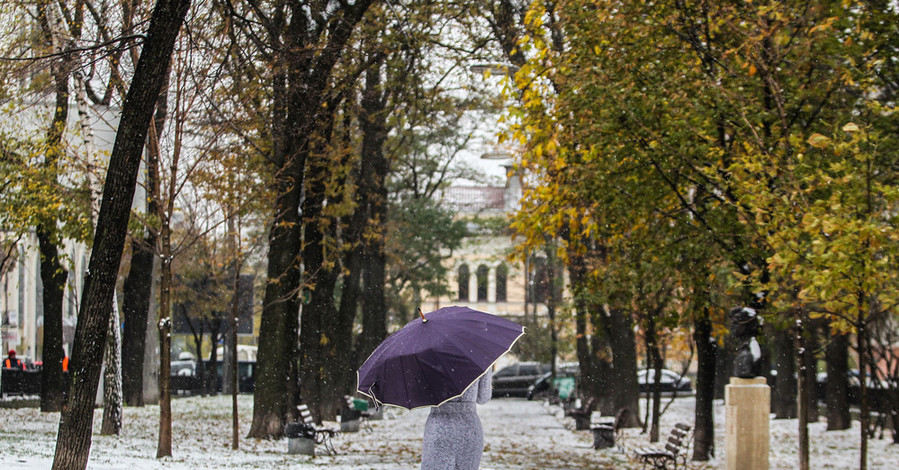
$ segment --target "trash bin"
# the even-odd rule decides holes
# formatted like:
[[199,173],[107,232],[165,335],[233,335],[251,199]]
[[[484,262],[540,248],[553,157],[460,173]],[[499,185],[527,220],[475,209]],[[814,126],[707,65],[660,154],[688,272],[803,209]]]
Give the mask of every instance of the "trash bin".
[[360,423],[362,412],[355,408],[345,407],[341,410],[340,421],[340,428],[342,432],[358,432],[360,429]]
[[613,425],[603,424],[599,424],[591,428],[594,440],[594,449],[602,449],[614,447],[615,443],[615,434]]
[[288,439],[288,454],[315,455],[315,432],[306,423],[300,422],[288,423],[285,428],[285,434]]

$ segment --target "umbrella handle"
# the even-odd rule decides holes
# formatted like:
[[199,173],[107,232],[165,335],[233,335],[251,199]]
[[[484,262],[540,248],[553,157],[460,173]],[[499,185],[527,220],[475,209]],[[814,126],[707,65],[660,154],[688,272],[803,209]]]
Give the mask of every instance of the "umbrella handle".
[[428,321],[424,316],[420,307],[418,307],[418,312],[421,318],[423,323]]

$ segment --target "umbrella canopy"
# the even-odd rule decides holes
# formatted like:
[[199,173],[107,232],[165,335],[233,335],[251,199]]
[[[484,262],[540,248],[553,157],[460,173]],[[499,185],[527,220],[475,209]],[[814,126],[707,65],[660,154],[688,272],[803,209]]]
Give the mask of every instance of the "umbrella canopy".
[[491,314],[458,305],[439,309],[414,320],[382,342],[357,371],[357,390],[378,402],[410,409],[439,405],[459,396],[494,364],[525,333],[521,325]]

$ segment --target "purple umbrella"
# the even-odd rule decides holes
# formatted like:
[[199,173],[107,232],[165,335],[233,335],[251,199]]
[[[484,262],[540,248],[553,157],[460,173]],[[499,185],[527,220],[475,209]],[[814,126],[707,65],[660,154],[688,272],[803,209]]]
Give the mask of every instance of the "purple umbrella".
[[378,402],[410,409],[434,406],[460,396],[502,356],[525,333],[521,325],[494,315],[466,307],[452,306],[442,308],[412,321],[382,342],[360,368],[357,373],[357,390]]

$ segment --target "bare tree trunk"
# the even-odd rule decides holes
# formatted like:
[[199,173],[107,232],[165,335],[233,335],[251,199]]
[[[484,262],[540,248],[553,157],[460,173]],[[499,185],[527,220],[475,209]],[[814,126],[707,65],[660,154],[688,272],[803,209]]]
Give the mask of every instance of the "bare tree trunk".
[[361,105],[365,113],[363,124],[364,139],[363,143],[369,150],[364,152],[361,172],[363,187],[359,187],[367,206],[368,226],[379,227],[376,236],[361,238],[363,256],[361,262],[362,271],[363,307],[362,313],[363,333],[359,339],[357,354],[359,362],[365,359],[387,335],[387,310],[384,289],[386,265],[384,234],[382,228],[387,218],[386,176],[389,170],[389,165],[383,149],[388,132],[383,115],[385,111],[385,99],[381,87],[380,64],[367,70],[365,88]]
[[609,307],[603,320],[607,329],[606,333],[613,354],[612,361],[613,387],[613,399],[616,411],[625,408],[631,411],[628,415],[627,427],[639,427],[639,386],[637,380],[637,365],[636,340],[631,317],[622,309]]
[[861,433],[859,455],[860,460],[859,467],[860,470],[866,470],[867,466],[867,455],[869,435],[869,410],[867,385],[868,355],[868,341],[867,318],[864,299],[865,295],[861,290],[857,294],[857,321],[856,336],[859,367],[860,423]]
[[[156,263],[157,234],[154,230],[145,229],[146,233],[142,239],[133,239],[130,269],[123,287],[123,312],[124,320],[123,343],[123,390],[125,401],[129,406],[143,406],[145,402],[144,391],[144,369],[151,301],[153,294],[153,276]],[[158,213],[159,135],[163,129],[167,114],[167,95],[168,71],[156,103],[155,117],[151,123],[146,146],[147,201],[146,214],[154,214]]]
[[809,396],[807,392],[809,387],[808,380],[808,374],[806,374],[806,364],[807,348],[805,332],[806,327],[801,309],[796,314],[794,338],[795,338],[796,357],[799,369],[797,384],[798,404],[798,433],[799,447],[798,451],[799,465],[799,470],[809,470],[809,445],[808,422],[808,412]]
[[109,324],[104,362],[104,409],[100,435],[120,435],[122,427],[123,405],[121,366],[121,336],[119,332],[119,324],[120,320],[115,293],[111,303],[112,309]]
[[65,379],[63,372],[62,365],[65,354],[63,347],[63,330],[62,317],[64,293],[64,288],[68,273],[59,262],[57,246],[50,240],[48,231],[41,225],[36,230],[41,254],[40,269],[40,274],[43,285],[43,295],[44,319],[42,360],[44,365],[41,377],[41,412],[57,412],[62,410],[64,401]]
[[660,437],[659,424],[659,416],[661,400],[661,378],[662,360],[657,339],[655,318],[654,314],[650,312],[645,331],[645,336],[646,348],[648,359],[648,370],[653,370],[653,386],[651,394],[647,394],[648,399],[651,398],[651,407],[648,403],[646,407],[651,409],[649,436],[649,440],[654,443],[659,441]]
[[76,329],[70,371],[73,375],[68,401],[61,414],[53,470],[74,470],[86,468],[90,450],[94,404],[100,376],[100,369],[114,290],[124,244],[142,150],[153,111],[153,104],[162,86],[177,36],[190,3],[189,0],[159,0],[154,8],[134,77],[125,100],[116,139],[110,159],[98,221]]
[[171,333],[172,325],[170,312],[172,272],[171,267],[172,255],[169,228],[167,223],[163,221],[160,239],[162,249],[160,254],[162,259],[161,263],[160,280],[158,328],[159,332],[159,358],[160,362],[159,387],[159,405],[160,409],[157,451],[157,458],[168,456],[172,456],[172,422],[170,377],[171,373]]
[[233,271],[233,290],[231,310],[229,321],[230,348],[228,360],[228,368],[230,372],[230,384],[232,403],[232,436],[231,449],[239,449],[239,418],[238,413],[239,375],[237,345],[237,336],[240,296],[240,275],[241,267],[240,232],[234,216],[234,207],[228,207],[228,237],[231,248],[231,252]]
[[694,340],[697,350],[697,366],[696,391],[694,417],[694,446],[692,460],[697,461],[708,461],[714,454],[714,410],[713,406],[715,386],[715,365],[718,352],[717,343],[712,335],[712,327],[708,307],[704,306],[694,322]]
[[851,427],[850,407],[848,400],[848,362],[849,340],[848,335],[841,334],[831,335],[825,351],[827,368],[827,378],[825,396],[827,412],[827,430],[845,430]]
[[777,373],[772,399],[772,411],[777,419],[793,419],[797,417],[796,402],[796,391],[797,383],[795,377],[796,366],[794,342],[790,329],[778,328],[775,331],[775,369]]
[[[37,225],[36,230],[41,258],[40,267],[40,275],[43,285],[43,309],[44,327],[42,356],[44,367],[42,376],[41,411],[48,412],[61,411],[64,399],[65,382],[62,370],[62,364],[65,354],[63,350],[63,328],[62,324],[64,289],[68,274],[60,262],[56,243],[59,243],[56,227],[56,219],[44,221]],[[63,154],[63,136],[68,120],[69,90],[68,83],[73,65],[77,57],[72,51],[62,56],[63,60],[51,66],[52,77],[55,83],[55,109],[46,137],[47,151],[44,165],[49,169],[52,177],[56,177],[59,159]],[[51,13],[56,10],[43,5],[38,5],[37,14],[47,46],[55,53],[63,51],[68,45],[59,44],[55,36],[65,34],[59,30],[63,27],[55,14]],[[80,17],[82,11],[78,9],[74,13]]]

